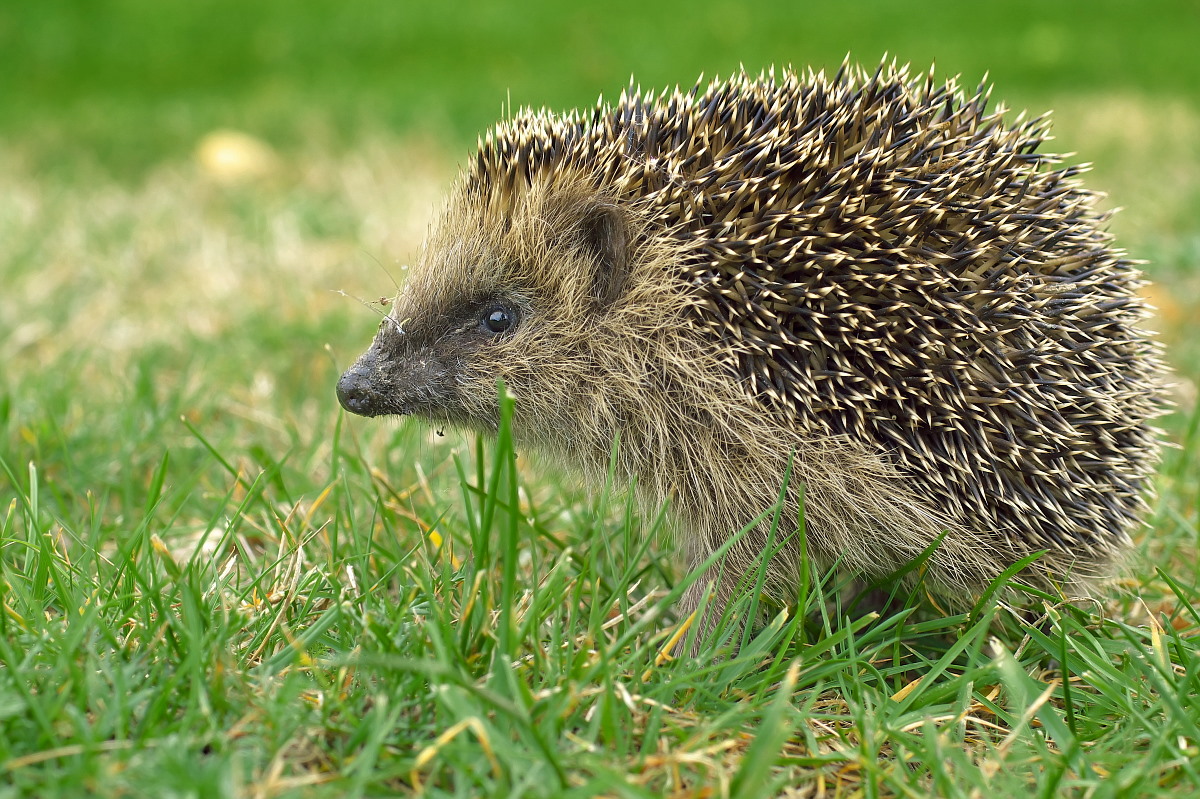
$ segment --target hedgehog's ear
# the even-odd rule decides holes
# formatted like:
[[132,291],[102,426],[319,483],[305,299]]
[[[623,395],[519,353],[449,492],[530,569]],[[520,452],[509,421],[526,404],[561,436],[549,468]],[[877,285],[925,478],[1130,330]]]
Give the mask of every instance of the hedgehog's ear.
[[582,249],[593,258],[596,267],[592,277],[592,295],[602,308],[614,302],[622,293],[628,272],[629,246],[629,233],[626,221],[615,206],[593,201],[586,206],[579,226]]

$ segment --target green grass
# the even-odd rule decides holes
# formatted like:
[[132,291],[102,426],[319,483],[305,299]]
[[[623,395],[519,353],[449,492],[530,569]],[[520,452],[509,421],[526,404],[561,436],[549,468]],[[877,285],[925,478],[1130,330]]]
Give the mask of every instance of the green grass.
[[[0,11],[0,318],[0,797],[241,797],[468,796],[1189,796],[1200,790],[1199,416],[1195,410],[1200,298],[1200,66],[1186,55],[1199,26],[1188,4],[990,7],[916,14],[904,4],[866,3],[858,13],[790,5],[752,16],[716,3],[685,14],[670,4],[599,12],[471,7],[460,20],[393,3],[335,4],[157,4],[131,0],[99,4],[21,3]],[[1180,379],[1157,500],[1128,575],[1095,607],[1043,605],[1015,614],[991,601],[957,617],[905,600],[874,616],[841,606],[840,577],[814,573],[799,606],[742,636],[729,624],[692,659],[659,657],[677,625],[669,607],[683,584],[669,539],[619,491],[587,491],[529,454],[412,424],[347,418],[335,407],[333,381],[371,337],[380,296],[390,295],[466,145],[506,101],[565,107],[615,92],[633,71],[648,86],[773,62],[836,64],[848,48],[870,62],[884,50],[975,79],[990,68],[1000,96],[1019,106],[1055,107],[1058,144],[1098,163],[1089,181],[1126,208],[1112,223],[1127,249],[1150,262],[1162,336]],[[192,156],[200,137],[219,127],[243,128],[269,143],[276,155],[260,176],[225,183]]]
[[[506,436],[487,451],[433,452],[416,426],[395,427],[378,447],[327,412],[329,434],[280,451],[277,461],[250,443],[254,466],[186,420],[188,403],[167,402],[184,439],[183,457],[146,463],[122,485],[73,498],[36,465],[2,464],[18,495],[4,513],[0,764],[12,795],[216,796],[377,795],[422,786],[430,796],[690,795],[683,789],[707,784],[749,798],[820,780],[835,794],[968,796],[985,789],[999,795],[1180,795],[1200,784],[1195,768],[1198,677],[1194,575],[1171,579],[1147,574],[1105,610],[1048,606],[1038,617],[1011,614],[988,601],[970,614],[945,618],[911,607],[866,616],[842,614],[836,588],[820,573],[794,613],[781,613],[731,655],[732,628],[718,633],[697,658],[664,662],[670,603],[683,587],[642,532],[654,524],[608,493],[588,504],[568,489],[527,483]],[[1177,453],[1167,472],[1194,477],[1196,462]],[[148,416],[147,397],[127,412]],[[435,495],[434,484],[458,489]]]

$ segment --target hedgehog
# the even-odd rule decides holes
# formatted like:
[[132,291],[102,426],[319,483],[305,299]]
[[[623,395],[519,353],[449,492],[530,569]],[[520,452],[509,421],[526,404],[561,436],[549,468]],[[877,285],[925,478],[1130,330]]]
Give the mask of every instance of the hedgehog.
[[[438,425],[494,433],[500,423],[499,380],[515,401],[510,427],[517,446],[545,453],[599,482],[615,474],[650,508],[670,507],[686,569],[716,562],[680,599],[681,617],[706,605],[709,619],[752,586],[781,606],[794,601],[808,563],[847,569],[867,581],[903,574],[951,603],[977,596],[1002,575],[1063,598],[1085,597],[1120,568],[1144,510],[1159,447],[1152,421],[1164,408],[1159,346],[1140,327],[1148,315],[1137,266],[1115,247],[1096,199],[1062,157],[1038,151],[1049,138],[1047,118],[1006,120],[983,84],[975,92],[886,62],[873,72],[846,63],[833,75],[784,69],[655,93],[629,87],[615,104],[562,114],[522,110],[482,137],[372,345],[336,384],[340,405],[359,416],[414,415]],[[766,549],[765,578],[753,584]]]

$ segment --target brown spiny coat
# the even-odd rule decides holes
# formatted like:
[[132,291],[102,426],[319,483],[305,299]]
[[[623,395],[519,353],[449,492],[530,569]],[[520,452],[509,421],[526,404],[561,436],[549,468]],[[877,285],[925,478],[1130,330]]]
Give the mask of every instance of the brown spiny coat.
[[[1008,123],[986,109],[986,94],[963,98],[954,87],[883,66],[873,76],[848,68],[836,75],[738,76],[686,94],[630,95],[588,114],[523,113],[501,124],[480,146],[372,347],[338,384],[342,405],[361,415],[406,414],[487,431],[497,424],[496,382],[501,378],[516,401],[513,431],[518,444],[552,454],[602,480],[618,438],[617,471],[651,507],[670,502],[692,567],[775,503],[791,463],[783,533],[796,529],[803,511],[809,555],[878,577],[902,567],[944,536],[922,572],[928,586],[955,598],[976,592],[1018,559],[1046,550],[1022,578],[1075,595],[1111,572],[1127,548],[1158,449],[1149,420],[1160,411],[1161,371],[1155,347],[1137,327],[1144,314],[1137,271],[1111,245],[1091,196],[1055,158],[1034,152],[1046,135],[1040,121]],[[731,551],[715,589],[722,604],[767,542],[764,523]],[[771,560],[766,590],[783,603],[798,581],[800,548],[795,539]],[[685,598],[685,612],[695,606],[705,582]]]

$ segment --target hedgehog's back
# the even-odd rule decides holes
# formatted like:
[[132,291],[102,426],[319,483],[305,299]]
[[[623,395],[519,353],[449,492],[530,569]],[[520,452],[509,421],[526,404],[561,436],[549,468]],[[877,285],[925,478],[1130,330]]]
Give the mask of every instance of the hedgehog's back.
[[839,434],[883,453],[961,522],[1055,550],[1121,548],[1137,516],[1158,449],[1148,421],[1160,412],[1162,365],[1139,325],[1146,315],[1134,266],[1114,249],[1076,170],[1036,151],[1047,136],[1041,121],[1005,123],[1001,112],[988,112],[986,91],[965,98],[955,86],[885,67],[871,75],[846,67],[830,80],[821,75],[746,76],[661,96],[626,93],[615,106],[559,117],[541,113],[519,114],[483,141],[467,180],[468,191],[494,200],[559,174],[591,180],[597,192],[629,207],[680,254],[673,267],[686,279],[692,331],[719,355],[730,379],[790,425],[813,436]]

